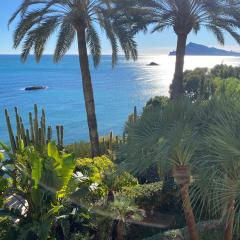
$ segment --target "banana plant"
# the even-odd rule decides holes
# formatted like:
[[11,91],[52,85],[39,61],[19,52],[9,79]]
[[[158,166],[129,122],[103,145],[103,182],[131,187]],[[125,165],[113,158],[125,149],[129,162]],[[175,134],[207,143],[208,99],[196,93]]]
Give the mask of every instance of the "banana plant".
[[75,159],[73,155],[62,152],[59,151],[55,142],[48,143],[47,152],[40,153],[34,146],[22,147],[20,152],[19,150],[17,154],[12,154],[11,150],[3,144],[1,145],[5,150],[11,160],[1,160],[0,168],[1,176],[5,176],[12,180],[12,185],[4,192],[5,200],[4,211],[2,211],[5,215],[11,213],[17,213],[16,217],[20,220],[19,225],[23,224],[26,228],[22,236],[22,239],[33,239],[31,238],[45,240],[50,236],[50,229],[53,223],[59,207],[61,206],[61,199],[65,198],[68,184],[73,175],[73,172],[75,168]]

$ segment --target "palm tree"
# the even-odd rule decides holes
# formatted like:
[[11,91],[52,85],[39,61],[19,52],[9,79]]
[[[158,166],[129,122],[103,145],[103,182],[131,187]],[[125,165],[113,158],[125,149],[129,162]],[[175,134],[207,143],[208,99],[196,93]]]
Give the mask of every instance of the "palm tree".
[[[229,33],[239,44],[240,42],[240,36],[236,30],[240,27],[239,15],[240,5],[238,1],[222,0],[147,0],[147,4],[149,8],[152,8],[151,20],[148,16],[150,15],[147,11],[147,17],[144,22],[138,24],[139,26],[135,25],[135,31],[142,30],[143,29],[142,25],[154,24],[155,25],[152,32],[161,32],[166,29],[172,28],[177,36],[176,60],[174,77],[170,88],[171,98],[175,99],[183,94],[183,76],[184,60],[187,38],[190,32],[198,33],[201,27],[204,27],[214,34],[220,44],[224,45],[224,31]],[[137,1],[136,6],[142,7],[146,7],[146,0]]]
[[136,45],[132,35],[128,30],[128,25],[121,21],[121,12],[114,14],[116,5],[109,0],[42,0],[38,1],[34,0],[24,0],[9,21],[9,25],[19,15],[21,19],[14,33],[14,48],[22,46],[22,52],[21,57],[24,62],[33,50],[37,62],[40,61],[46,44],[48,40],[54,33],[58,31],[58,35],[54,55],[54,61],[57,62],[61,60],[73,43],[77,35],[78,50],[80,66],[82,77],[82,81],[88,125],[93,157],[99,155],[99,140],[92,83],[89,67],[88,50],[89,49],[93,58],[94,67],[97,67],[100,61],[101,53],[101,48],[100,39],[96,27],[97,23],[106,33],[107,37],[110,41],[112,48],[112,64],[114,65],[117,60],[117,55],[120,43],[127,59],[132,58],[135,60],[137,57]]
[[180,190],[181,197],[183,202],[183,208],[190,236],[192,240],[198,240],[199,238],[196,222],[190,199],[189,190],[191,183],[191,176],[193,175],[192,162],[194,161],[196,153],[196,143],[197,139],[194,126],[195,122],[195,114],[198,109],[198,105],[186,99],[183,99],[177,102],[173,100],[165,106],[148,111],[133,125],[128,127],[128,142],[124,149],[126,156],[125,167],[139,173],[143,172],[150,167],[158,166],[160,172],[162,177],[171,172]]
[[211,212],[222,217],[224,228],[224,240],[238,239],[240,233],[239,229],[240,217],[240,194],[240,173],[239,169],[240,163],[240,139],[239,135],[240,127],[239,121],[240,117],[240,111],[239,98],[227,98],[229,99],[214,100],[214,104],[209,108],[215,107],[216,111],[209,124],[203,139],[203,157],[196,166],[201,177],[195,183],[197,190],[193,191],[195,196],[195,200],[199,206],[200,199],[205,199],[207,200],[202,202],[205,206],[205,208],[211,209]]
[[140,209],[138,209],[138,206],[133,203],[132,202],[132,201],[128,199],[123,197],[118,197],[120,198],[113,200],[115,201],[111,203],[110,208],[112,217],[117,220],[117,240],[124,240],[125,238],[126,226],[128,222],[135,221],[139,221],[142,219],[142,215]]

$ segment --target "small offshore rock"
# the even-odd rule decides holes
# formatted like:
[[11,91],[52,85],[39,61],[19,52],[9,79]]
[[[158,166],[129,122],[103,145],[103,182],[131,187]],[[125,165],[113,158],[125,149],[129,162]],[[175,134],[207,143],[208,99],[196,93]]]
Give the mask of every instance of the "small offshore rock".
[[150,62],[152,63],[148,64],[148,66],[158,66],[160,65],[154,62]]
[[46,86],[30,86],[28,87],[27,87],[23,90],[28,91],[41,90],[46,89]]

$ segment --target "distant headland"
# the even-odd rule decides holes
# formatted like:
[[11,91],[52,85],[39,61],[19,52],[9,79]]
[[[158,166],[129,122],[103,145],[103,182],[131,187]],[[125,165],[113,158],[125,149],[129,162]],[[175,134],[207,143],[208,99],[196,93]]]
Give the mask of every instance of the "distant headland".
[[[240,52],[227,51],[225,50],[212,47],[208,47],[204,45],[194,43],[190,42],[186,47],[186,55],[199,56],[207,56],[205,55],[214,56],[240,56]],[[169,55],[172,56],[176,55],[176,51],[172,51],[174,52],[170,52]]]

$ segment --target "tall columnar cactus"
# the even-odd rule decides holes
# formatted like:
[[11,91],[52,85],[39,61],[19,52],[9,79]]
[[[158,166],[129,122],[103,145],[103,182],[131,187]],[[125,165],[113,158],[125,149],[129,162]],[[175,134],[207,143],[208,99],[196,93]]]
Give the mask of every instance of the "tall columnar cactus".
[[12,151],[15,155],[16,152],[16,148],[17,149],[16,143],[13,131],[10,119],[7,109],[5,109],[5,114],[7,126],[9,134],[10,143],[11,145]]
[[109,137],[109,149],[112,150],[113,140],[113,133],[111,130]]
[[58,126],[60,125],[56,126],[57,134],[57,142],[59,147],[62,148],[63,146],[63,130],[64,132],[63,126]]
[[137,107],[135,105],[134,110],[133,117],[133,121],[136,122],[137,120]]
[[[34,118],[31,112],[29,114],[29,128],[31,129],[26,129],[22,119],[18,112],[18,110],[16,107],[14,108],[15,112],[16,126],[16,136],[14,136],[14,132],[12,126],[8,111],[9,110],[5,109],[5,114],[7,126],[8,129],[10,142],[12,151],[14,154],[19,150],[22,145],[26,146],[31,145],[36,146],[34,147],[40,151],[45,149],[48,142],[52,141],[52,130],[51,126],[46,127],[46,115],[44,110],[42,110],[41,116],[39,121],[37,105],[35,103],[34,108]],[[62,149],[63,147],[63,133],[64,129],[63,126],[57,126],[57,137],[58,147]]]
[[123,138],[122,136],[123,142],[124,143],[126,143],[126,132],[124,130],[123,134]]

